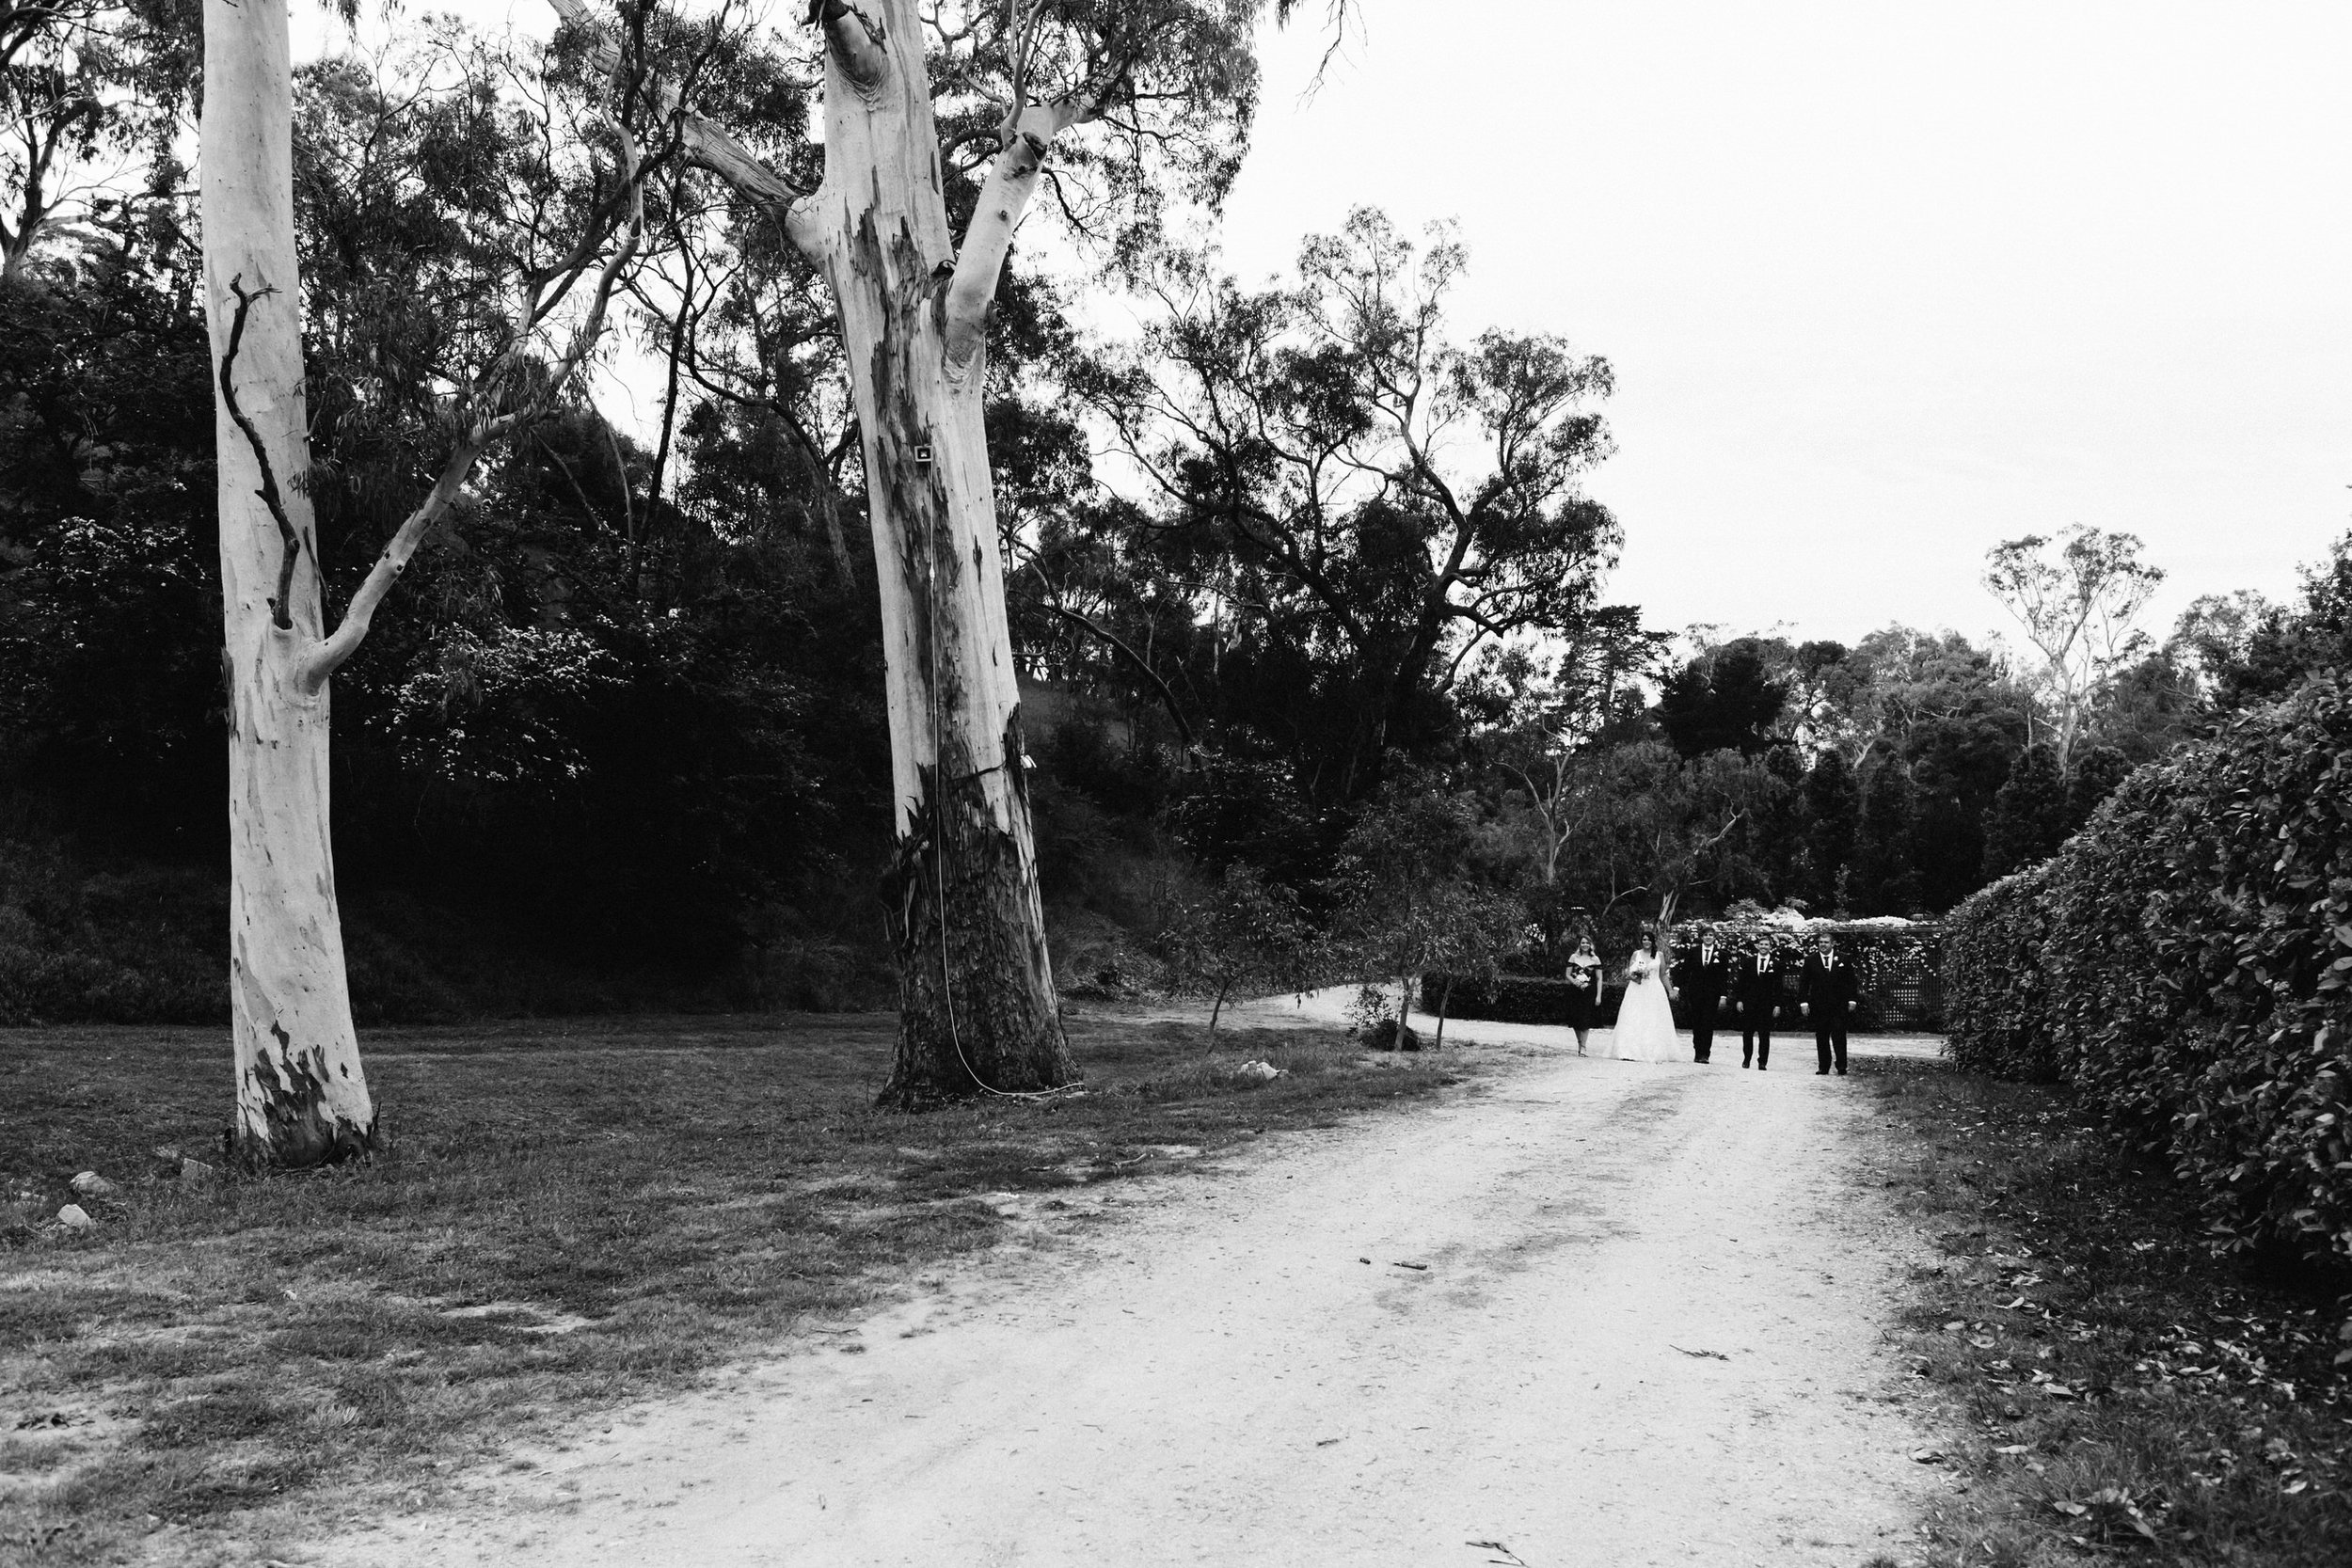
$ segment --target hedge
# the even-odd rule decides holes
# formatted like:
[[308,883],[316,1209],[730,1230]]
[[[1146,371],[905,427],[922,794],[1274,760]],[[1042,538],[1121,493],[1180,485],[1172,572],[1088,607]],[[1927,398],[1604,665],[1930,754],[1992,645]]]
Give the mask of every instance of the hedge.
[[2045,895],[2055,861],[2045,861],[1990,884],[1957,908],[1947,921],[1944,954],[1947,1053],[1965,1070],[1993,1077],[2046,1082],[2058,1076],[2046,986],[2025,983],[2024,977],[2036,973],[2049,935]]
[[[1448,1017],[1564,1026],[1569,1018],[1570,988],[1565,978],[1501,974],[1489,980],[1455,978],[1448,994],[1446,975],[1435,973],[1422,975],[1415,1008],[1434,1014],[1443,999]],[[1596,1026],[1612,1026],[1625,989],[1622,980],[1607,978],[1596,1019]]]
[[2278,705],[2238,716],[2217,736],[2138,770],[2052,859],[1984,889],[1952,913],[1945,977],[1954,1059],[1977,1072],[2068,1081],[2117,1138],[2166,1158],[2197,1191],[2220,1241],[2352,1257],[2352,679],[2330,673]]

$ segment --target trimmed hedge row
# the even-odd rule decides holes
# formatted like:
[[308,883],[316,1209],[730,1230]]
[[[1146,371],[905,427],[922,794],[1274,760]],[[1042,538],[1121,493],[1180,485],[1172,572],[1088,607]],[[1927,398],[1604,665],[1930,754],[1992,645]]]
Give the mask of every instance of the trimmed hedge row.
[[[1433,973],[1422,975],[1415,1007],[1434,1014],[1443,997],[1448,1017],[1550,1025],[1564,1025],[1569,1018],[1570,988],[1565,978],[1501,974],[1488,980],[1455,978],[1448,994],[1445,975]],[[1603,993],[1597,1010],[1596,1025],[1612,1027],[1625,990],[1622,980],[1610,979],[1603,982]]]
[[2112,1132],[2136,1148],[2164,1155],[2199,1192],[2217,1235],[2235,1245],[2275,1244],[2352,1258],[2352,679],[2330,673],[2278,705],[2237,717],[2221,735],[2138,770],[2052,859],[1990,886],[1959,907],[1947,924],[1946,989],[1954,1059],[1972,1071],[2069,1081]]
[[2045,893],[2056,860],[2042,862],[1986,886],[1956,908],[1947,921],[1944,953],[1947,1053],[1964,1071],[2002,1078],[2047,1083],[2059,1077],[2047,986],[2028,982],[2037,974],[2049,934]]

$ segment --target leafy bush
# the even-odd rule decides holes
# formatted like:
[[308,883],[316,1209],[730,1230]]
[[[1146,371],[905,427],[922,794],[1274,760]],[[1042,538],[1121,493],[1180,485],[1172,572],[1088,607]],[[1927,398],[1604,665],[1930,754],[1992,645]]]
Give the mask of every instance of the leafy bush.
[[1237,862],[1229,867],[1215,895],[1184,903],[1163,935],[1162,946],[1177,983],[1191,993],[1213,999],[1207,1037],[1213,1043],[1223,1006],[1236,992],[1303,990],[1314,984],[1321,957],[1312,930],[1300,914],[1296,896],[1279,883],[1269,884],[1254,867]]
[[2277,705],[2240,716],[2217,737],[2137,771],[2053,859],[1979,893],[1953,914],[1947,977],[1956,1057],[1978,1071],[2069,1080],[2113,1134],[2136,1148],[2163,1154],[2200,1193],[2217,1233],[2232,1243],[2352,1255],[2352,680],[2330,673]]

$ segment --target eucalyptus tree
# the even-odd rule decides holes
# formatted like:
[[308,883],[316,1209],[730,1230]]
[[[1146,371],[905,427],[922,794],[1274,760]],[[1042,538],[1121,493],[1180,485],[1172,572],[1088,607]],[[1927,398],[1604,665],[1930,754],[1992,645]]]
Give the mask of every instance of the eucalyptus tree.
[[1357,210],[1339,235],[1311,238],[1302,249],[1297,284],[1251,292],[1193,256],[1169,261],[1152,279],[1159,309],[1139,339],[1081,382],[1155,502],[1166,546],[1215,573],[1218,614],[1229,609],[1268,662],[1296,669],[1325,708],[1350,716],[1327,771],[1341,797],[1359,797],[1376,779],[1387,752],[1417,752],[1448,721],[1451,694],[1481,648],[1548,637],[1575,640],[1598,611],[1597,590],[1620,539],[1614,517],[1581,489],[1582,477],[1611,451],[1598,405],[1613,388],[1610,365],[1552,335],[1490,330],[1463,344],[1446,336],[1445,303],[1466,258],[1444,231],[1419,246],[1375,211]]
[[2001,543],[1988,554],[1984,584],[2019,623],[2044,663],[2043,682],[2055,713],[2051,743],[2058,770],[2065,773],[2096,698],[2116,673],[2150,648],[2149,638],[2136,626],[2137,616],[2166,574],[2141,558],[2138,536],[2075,525],[2054,539],[2035,534]]
[[[179,171],[169,152],[193,71],[192,47],[169,8],[125,4],[122,0],[0,0],[0,281],[21,277],[40,245],[106,212],[174,184]],[[144,155],[154,174],[142,193],[135,166]]]
[[[670,83],[691,158],[770,220],[830,294],[857,434],[883,626],[895,802],[895,847],[884,904],[898,959],[902,1030],[884,1102],[909,1107],[977,1093],[1046,1091],[1073,1082],[1044,936],[985,413],[991,316],[1015,234],[1037,191],[1050,189],[1057,211],[1121,256],[1147,247],[1164,208],[1186,198],[1215,202],[1235,174],[1258,92],[1252,31],[1266,7],[1254,0],[814,0],[824,107],[822,151],[766,133],[752,118]],[[552,0],[578,36],[606,32],[582,0]]]
[[91,82],[108,8],[93,0],[68,0],[64,5],[37,5],[9,0],[0,6],[0,282],[20,277],[36,243],[56,224],[61,203],[60,176],[82,155],[93,149],[105,124],[105,114]]
[[641,242],[645,179],[669,150],[665,118],[646,95],[644,12],[636,12],[591,126],[567,124],[552,94],[501,94],[474,81],[453,84],[447,101],[455,127],[439,167],[387,166],[385,181],[465,185],[480,198],[437,235],[474,284],[443,301],[442,386],[405,386],[390,375],[356,402],[430,405],[439,452],[365,576],[330,624],[313,505],[314,471],[307,404],[294,192],[294,91],[285,0],[205,0],[201,180],[205,294],[213,356],[230,765],[230,996],[238,1103],[232,1144],[250,1162],[311,1165],[367,1150],[381,1135],[352,1022],[334,879],[329,811],[330,678],[354,654],[422,541],[458,505],[485,453],[548,413],[571,387],[601,329],[609,303]]

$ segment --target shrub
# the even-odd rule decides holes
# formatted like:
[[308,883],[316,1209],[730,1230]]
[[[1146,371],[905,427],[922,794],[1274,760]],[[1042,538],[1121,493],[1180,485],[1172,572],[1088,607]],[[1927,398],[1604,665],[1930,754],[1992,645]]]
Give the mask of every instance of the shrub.
[[2137,770],[2051,860],[1983,891],[1953,913],[1947,980],[1956,1057],[1978,1071],[2067,1079],[2117,1138],[2167,1158],[2197,1192],[2225,1243],[2352,1256],[2352,681],[2330,673],[2274,706],[2240,715],[2217,736]]
[[1212,897],[1184,902],[1163,935],[1162,948],[1180,988],[1213,999],[1207,1035],[1213,1045],[1222,1009],[1232,996],[1259,991],[1305,990],[1314,983],[1319,957],[1312,931],[1300,913],[1296,896],[1279,883],[1268,883],[1255,867],[1238,862],[1228,867],[1219,889]]

